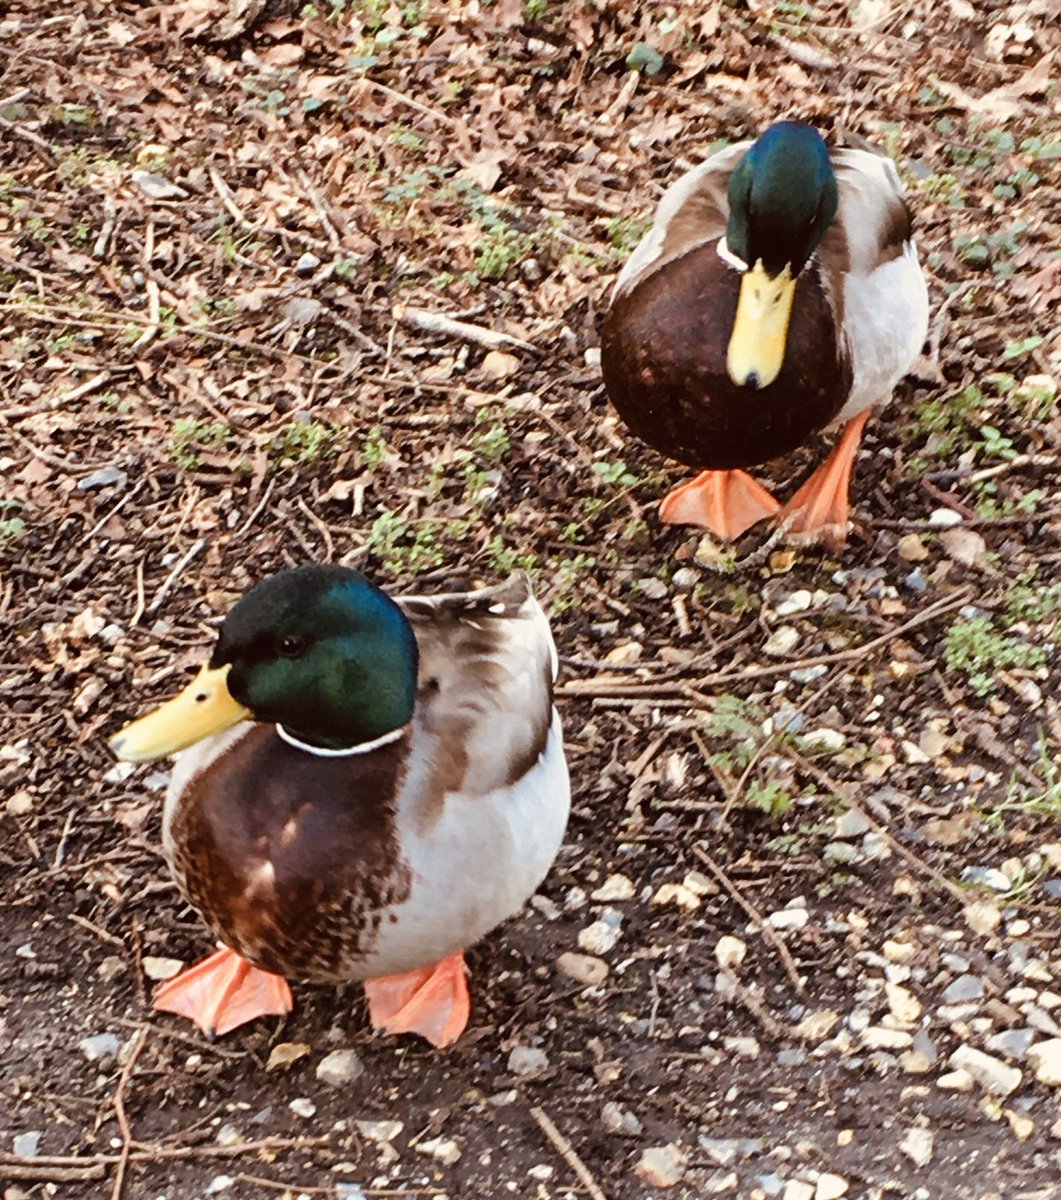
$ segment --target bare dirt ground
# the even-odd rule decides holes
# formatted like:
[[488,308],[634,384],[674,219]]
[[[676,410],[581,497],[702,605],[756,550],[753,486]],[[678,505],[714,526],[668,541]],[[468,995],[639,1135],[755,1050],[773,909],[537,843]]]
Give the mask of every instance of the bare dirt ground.
[[[687,4],[286,2],[12,4],[0,16],[0,658],[0,1172],[5,1198],[364,1196],[534,1197],[1049,1198],[1061,1178],[1059,716],[1054,690],[1061,605],[1061,510],[1057,498],[1059,324],[1058,29],[1050,1]],[[358,990],[297,986],[295,1012],[208,1044],[193,1029],[149,1012],[150,976],[209,948],[203,929],[169,884],[159,850],[160,771],[115,766],[105,735],[187,677],[235,596],[282,566],[326,558],[358,565],[390,589],[431,589],[528,568],[555,621],[575,804],[566,846],[535,903],[473,951],[473,1028],[451,1052],[370,1034]],[[909,184],[935,312],[926,359],[867,437],[855,485],[856,530],[842,555],[741,545],[742,565],[720,572],[694,532],[660,527],[655,502],[682,473],[624,434],[604,399],[593,350],[610,282],[674,173],[784,115],[887,147]],[[338,1087],[316,1074],[325,1054],[353,1048],[362,1069]],[[826,443],[761,473],[785,494]],[[505,335],[496,346],[432,325],[426,311]]]

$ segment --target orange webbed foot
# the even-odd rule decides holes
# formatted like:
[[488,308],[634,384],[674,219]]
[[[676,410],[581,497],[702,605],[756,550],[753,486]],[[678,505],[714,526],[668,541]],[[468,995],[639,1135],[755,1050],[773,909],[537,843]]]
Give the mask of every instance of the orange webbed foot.
[[823,541],[830,549],[837,550],[845,543],[848,531],[850,483],[863,429],[871,414],[868,408],[848,422],[828,459],[818,467],[781,510],[777,518],[784,531],[786,540],[796,544],[807,544]]
[[370,1019],[375,1028],[390,1034],[409,1032],[420,1034],[439,1049],[454,1043],[466,1027],[470,1014],[470,1004],[463,953],[458,952],[424,968],[365,981],[363,986],[368,1000]]
[[663,523],[696,525],[706,529],[722,540],[734,540],[759,521],[774,516],[780,508],[779,502],[749,475],[741,470],[703,471],[693,479],[673,490],[661,503],[660,513]]
[[222,948],[156,989],[153,1007],[158,1011],[169,1012],[192,1019],[208,1037],[220,1036],[260,1016],[287,1014],[293,1007],[292,994],[286,981],[280,976],[256,968],[234,951]]

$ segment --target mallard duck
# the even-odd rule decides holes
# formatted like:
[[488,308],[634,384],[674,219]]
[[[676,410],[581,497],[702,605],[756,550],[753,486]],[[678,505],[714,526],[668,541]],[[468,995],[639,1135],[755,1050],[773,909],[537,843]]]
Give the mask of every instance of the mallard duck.
[[163,817],[163,849],[179,888],[222,942],[222,949],[160,987],[154,1007],[189,1017],[212,1037],[261,1015],[290,1012],[293,998],[284,977],[321,982],[364,981],[372,1024],[389,1032],[418,1032],[438,1047],[452,1043],[466,1026],[470,1009],[462,951],[518,910],[543,880],[560,847],[569,809],[569,784],[560,724],[552,699],[557,657],[547,621],[522,573],[495,587],[465,594],[390,598],[358,572],[337,566],[308,566],[280,573],[255,586],[228,612],[209,660],[181,694],[112,737],[111,748],[122,759],[142,763],[181,751],[169,782]]
[[[661,198],[653,225],[620,273],[602,329],[601,362],[608,396],[628,426],[648,444],[702,473],[667,496],[660,507],[664,522],[700,525],[724,540],[735,538],[762,518],[777,517],[791,540],[842,543],[847,534],[849,480],[863,429],[874,405],[883,404],[918,357],[927,329],[929,296],[911,235],[910,216],[893,162],[861,149],[828,149],[819,132],[802,123],[780,121],[754,141],[725,148],[672,184]],[[833,452],[784,507],[741,468],[762,464],[803,444],[813,433],[835,425],[844,427]]]

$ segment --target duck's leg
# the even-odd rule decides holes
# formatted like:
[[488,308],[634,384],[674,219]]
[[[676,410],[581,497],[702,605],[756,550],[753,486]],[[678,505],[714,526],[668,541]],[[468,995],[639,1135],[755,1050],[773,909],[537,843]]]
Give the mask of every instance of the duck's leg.
[[716,470],[702,472],[693,479],[673,490],[662,501],[660,511],[664,523],[696,525],[707,529],[720,539],[731,540],[738,537],[754,524],[775,514],[780,508],[779,502],[749,475],[741,470]]
[[156,1010],[174,1013],[192,1019],[209,1038],[222,1035],[260,1016],[287,1014],[294,1006],[290,988],[282,977],[256,968],[234,951],[223,947],[157,989],[153,1006]]
[[455,1042],[467,1025],[470,1013],[470,1004],[463,953],[459,952],[426,967],[404,973],[375,978],[364,982],[371,1021],[374,1027],[387,1033],[413,1032],[421,1035],[439,1049]]
[[821,540],[832,549],[838,549],[846,540],[848,528],[850,481],[863,430],[873,410],[868,408],[848,422],[828,458],[808,479],[780,511],[777,520],[785,526],[787,540],[796,543],[811,543]]

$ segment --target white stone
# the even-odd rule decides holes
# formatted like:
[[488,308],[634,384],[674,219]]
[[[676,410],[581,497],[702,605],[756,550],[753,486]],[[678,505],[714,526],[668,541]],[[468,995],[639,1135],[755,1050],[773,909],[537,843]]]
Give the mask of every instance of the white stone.
[[927,1166],[932,1160],[934,1148],[934,1135],[930,1130],[916,1127],[910,1129],[900,1143],[899,1149],[918,1167]]
[[605,954],[611,951],[618,941],[622,930],[601,921],[596,921],[582,929],[578,935],[578,943],[581,948],[591,954],[598,955]]
[[315,1115],[317,1110],[315,1104],[307,1097],[299,1097],[289,1102],[288,1107],[294,1114],[305,1119],[310,1119]]
[[633,899],[636,893],[635,885],[629,878],[621,874],[611,874],[606,879],[603,884],[591,893],[591,899],[595,901],[607,902],[614,901],[627,901]]
[[917,1021],[922,1011],[922,1006],[919,1000],[907,989],[896,983],[887,982],[885,986],[885,993],[891,1014],[896,1020],[905,1024],[911,1024]]
[[550,1067],[548,1055],[540,1048],[520,1045],[513,1048],[508,1057],[508,1070],[519,1077],[534,1078],[542,1076]]
[[340,1049],[327,1054],[318,1065],[315,1072],[317,1079],[332,1087],[342,1087],[357,1079],[364,1071],[364,1067],[357,1053],[352,1049]]
[[773,631],[763,646],[763,652],[767,655],[777,657],[783,657],[796,648],[800,641],[800,633],[795,627],[785,625],[779,627]]
[[962,1092],[967,1092],[971,1090],[974,1084],[973,1076],[965,1069],[959,1069],[942,1075],[937,1079],[936,1084],[940,1089]]
[[841,1176],[827,1172],[819,1175],[815,1185],[814,1200],[838,1200],[847,1193],[849,1185],[847,1180]]
[[879,1026],[871,1026],[862,1031],[861,1037],[862,1043],[866,1048],[893,1051],[904,1050],[910,1047],[913,1041],[912,1035],[905,1031],[889,1029]]
[[813,1185],[801,1180],[791,1179],[786,1182],[783,1194],[783,1200],[814,1200],[815,1189]]
[[145,976],[154,981],[164,981],[174,977],[185,967],[184,961],[173,958],[147,955],[142,958],[142,965]]
[[634,1173],[650,1186],[663,1189],[674,1187],[684,1177],[686,1156],[679,1146],[672,1143],[659,1147],[650,1147],[643,1150],[640,1158],[634,1169]]
[[809,914],[805,908],[787,908],[773,912],[767,916],[766,921],[772,928],[779,930],[804,928],[809,921]]
[[388,1143],[394,1140],[404,1129],[404,1123],[399,1120],[357,1120],[355,1123],[358,1130],[366,1139],[380,1143]]
[[556,964],[559,973],[586,987],[598,987],[607,979],[610,969],[608,963],[599,957],[571,952],[565,952],[558,957]]
[[415,1149],[418,1153],[430,1156],[445,1165],[452,1165],[461,1158],[462,1151],[456,1140],[449,1138],[437,1137],[435,1138],[417,1143]]
[[724,968],[734,969],[740,966],[746,955],[748,945],[740,939],[730,935],[723,935],[715,946],[715,954],[717,962]]
[[962,1069],[968,1072],[983,1089],[993,1095],[1006,1096],[1012,1093],[1021,1083],[1022,1073],[1019,1069],[1009,1066],[1000,1060],[968,1045],[961,1045],[953,1052],[948,1060],[948,1065],[953,1069]]
[[1055,1038],[1038,1043],[1030,1048],[1027,1055],[1030,1064],[1039,1082],[1056,1087],[1061,1086],[1061,1039]]
[[821,727],[804,734],[801,739],[806,748],[818,749],[828,752],[838,752],[846,747],[846,738],[844,734],[837,730],[826,727]]

